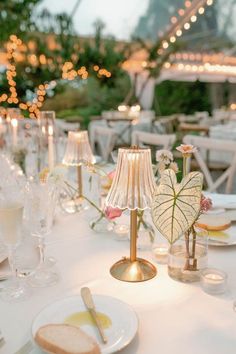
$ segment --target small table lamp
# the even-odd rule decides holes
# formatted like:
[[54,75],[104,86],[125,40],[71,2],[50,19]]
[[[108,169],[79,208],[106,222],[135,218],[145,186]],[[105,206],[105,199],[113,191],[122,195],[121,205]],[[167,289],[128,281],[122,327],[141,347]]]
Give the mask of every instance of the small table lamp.
[[82,173],[82,165],[87,164],[95,164],[95,159],[92,153],[88,137],[88,131],[79,131],[77,132],[69,131],[67,145],[65,154],[63,160],[63,164],[70,166],[77,166],[78,170],[78,190],[79,198],[83,198],[83,194]]
[[128,208],[130,211],[130,258],[125,257],[113,265],[110,271],[112,276],[119,280],[131,282],[138,282],[147,280],[153,278],[157,272],[155,267],[149,262],[136,256],[137,248],[137,210],[143,210],[151,207],[152,198],[155,187],[156,186],[152,169],[151,160],[151,154],[150,149],[143,149],[135,147],[123,148],[119,149],[116,171],[111,188],[106,199],[106,204],[117,208],[124,209]]

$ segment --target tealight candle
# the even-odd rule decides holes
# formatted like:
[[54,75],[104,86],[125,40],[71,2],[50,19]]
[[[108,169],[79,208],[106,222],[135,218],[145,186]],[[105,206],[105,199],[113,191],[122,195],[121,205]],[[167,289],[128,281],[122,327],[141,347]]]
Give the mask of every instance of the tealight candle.
[[227,274],[224,272],[220,270],[212,268],[206,268],[208,269],[204,269],[201,273],[201,285],[204,291],[210,294],[220,294],[225,292],[226,291],[227,279]]
[[125,224],[119,224],[121,225],[116,225],[113,230],[116,236],[116,239],[119,240],[126,240],[128,239],[129,231],[129,226]]
[[169,247],[168,244],[154,244],[152,248],[153,258],[157,263],[162,264],[167,264],[168,260],[168,251]]

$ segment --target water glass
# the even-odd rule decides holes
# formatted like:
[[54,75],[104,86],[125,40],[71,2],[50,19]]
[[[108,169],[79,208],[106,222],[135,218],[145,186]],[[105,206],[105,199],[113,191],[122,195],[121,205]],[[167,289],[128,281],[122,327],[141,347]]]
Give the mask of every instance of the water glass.
[[18,269],[15,256],[15,251],[21,242],[22,232],[21,232],[23,216],[23,211],[24,207],[22,203],[17,201],[9,200],[0,200],[0,233],[3,244],[7,247],[8,253],[8,259],[11,271],[13,276],[11,281],[7,283],[5,287],[1,290],[1,299],[5,301],[11,302],[23,300],[28,298],[29,294],[28,290],[18,278]]
[[55,269],[53,269],[45,256],[45,238],[51,233],[54,217],[57,198],[57,194],[56,185],[50,181],[44,183],[40,182],[32,182],[28,184],[26,193],[27,207],[26,216],[32,236],[37,237],[40,254],[40,260],[39,265],[33,273],[29,277],[29,282],[31,286],[38,287],[43,287],[56,284],[59,280],[59,276]]

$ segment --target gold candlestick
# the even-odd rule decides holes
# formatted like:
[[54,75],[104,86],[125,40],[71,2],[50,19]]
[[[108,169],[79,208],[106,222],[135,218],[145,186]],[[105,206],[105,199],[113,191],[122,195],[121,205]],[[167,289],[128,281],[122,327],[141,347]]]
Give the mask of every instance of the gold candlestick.
[[143,210],[150,207],[153,193],[155,187],[155,183],[151,165],[151,160],[150,149],[129,148],[131,149],[119,149],[118,159],[116,171],[111,188],[107,197],[106,204],[123,209],[127,208],[130,209],[130,258],[125,257],[113,265],[110,270],[112,276],[119,280],[130,282],[139,282],[151,279],[158,273],[155,266],[145,259],[137,258],[137,215],[138,209]]
[[78,184],[78,192],[79,198],[82,198],[83,196],[83,188],[82,173],[82,165],[78,165],[77,170],[77,176],[78,180],[77,178]]
[[130,258],[131,262],[132,262],[136,261],[136,257],[137,239],[137,210],[131,210],[130,217],[130,233],[131,237],[130,242]]

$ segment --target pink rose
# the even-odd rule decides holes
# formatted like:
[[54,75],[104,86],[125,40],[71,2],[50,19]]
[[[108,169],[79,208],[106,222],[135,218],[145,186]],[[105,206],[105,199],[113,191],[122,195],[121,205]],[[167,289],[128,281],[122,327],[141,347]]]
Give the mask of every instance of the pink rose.
[[114,208],[110,206],[109,206],[105,208],[105,213],[106,217],[110,220],[112,220],[116,218],[121,216],[122,212],[122,209],[118,208]]
[[209,211],[212,207],[212,200],[210,198],[206,198],[203,194],[201,197],[200,208],[200,212],[203,213]]
[[116,170],[114,170],[108,173],[108,176],[112,181],[115,175]]

